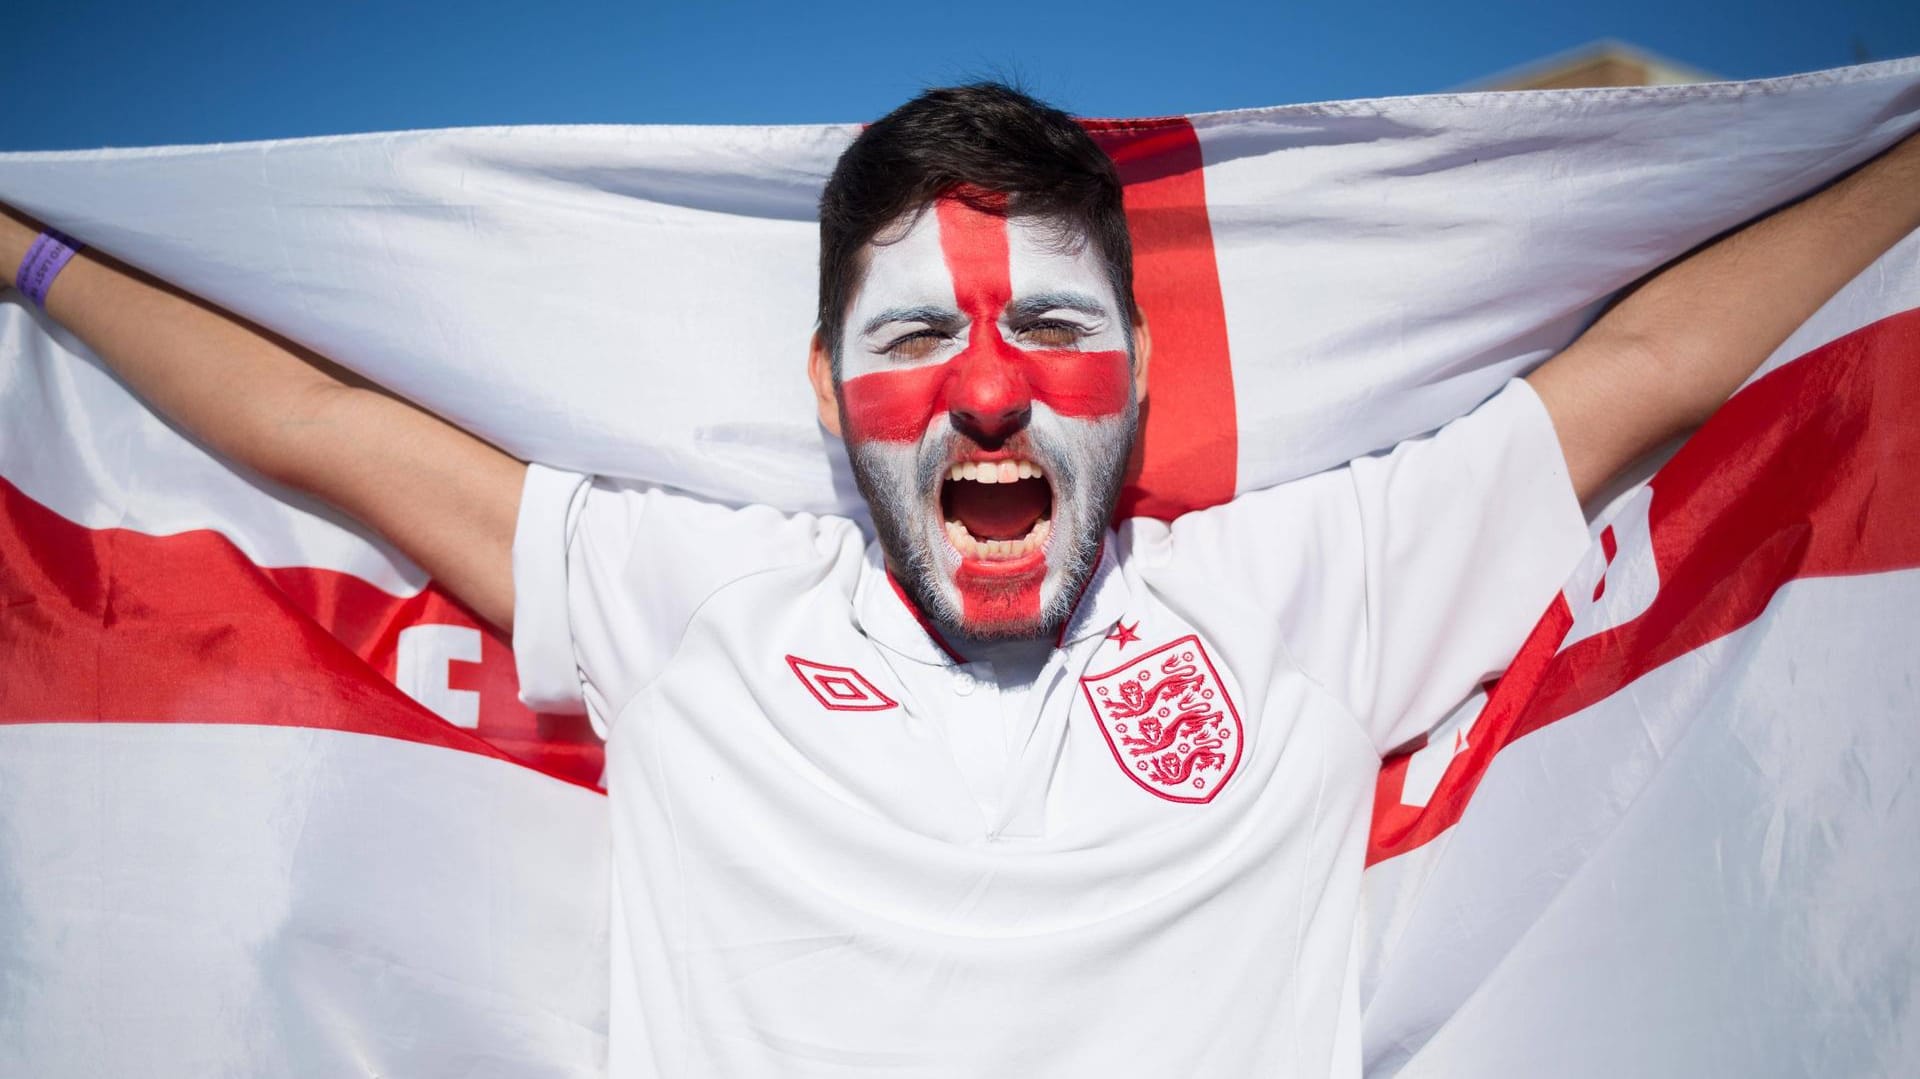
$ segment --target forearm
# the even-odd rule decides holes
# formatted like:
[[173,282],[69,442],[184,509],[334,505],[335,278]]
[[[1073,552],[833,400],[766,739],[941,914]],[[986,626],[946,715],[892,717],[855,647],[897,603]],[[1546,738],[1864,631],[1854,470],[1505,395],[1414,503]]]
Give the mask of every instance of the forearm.
[[1573,345],[1529,377],[1555,416],[1577,489],[1584,498],[1603,486],[1615,471],[1666,440],[1703,422],[1796,328],[1896,242],[1920,226],[1920,141],[1910,138],[1828,189],[1718,240],[1651,277],[1614,306]]
[[1831,296],[1903,237],[1920,226],[1920,143],[1910,139],[1826,190],[1724,238],[1671,268],[1628,296],[1593,327],[1600,339],[1630,342],[1661,358],[1697,425]]
[[[45,300],[48,314],[82,340],[152,407],[196,434],[221,453],[281,482],[299,483],[302,462],[311,457],[310,444],[327,436],[311,423],[333,393],[354,392],[325,362],[90,250],[79,253],[54,282]],[[36,231],[22,220],[0,212],[0,266],[17,267]]]
[[[505,628],[511,624],[510,548],[524,467],[509,455],[285,340],[96,253],[81,251],[55,279],[46,297],[47,313],[81,339],[151,406],[194,434],[217,452],[272,479],[321,497],[381,533],[488,619]],[[11,275],[38,231],[0,206],[0,265]]]

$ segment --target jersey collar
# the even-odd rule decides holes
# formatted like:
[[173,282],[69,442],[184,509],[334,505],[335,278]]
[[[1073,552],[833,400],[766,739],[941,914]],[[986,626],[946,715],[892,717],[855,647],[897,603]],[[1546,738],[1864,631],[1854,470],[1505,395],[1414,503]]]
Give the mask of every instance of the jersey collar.
[[[919,662],[943,666],[965,662],[911,601],[890,574],[877,541],[870,541],[865,549],[862,570],[853,599],[855,617],[860,631],[888,649]],[[1111,532],[1104,538],[1096,568],[1055,644],[1061,649],[1095,634],[1105,634],[1127,608],[1129,591],[1115,556]]]

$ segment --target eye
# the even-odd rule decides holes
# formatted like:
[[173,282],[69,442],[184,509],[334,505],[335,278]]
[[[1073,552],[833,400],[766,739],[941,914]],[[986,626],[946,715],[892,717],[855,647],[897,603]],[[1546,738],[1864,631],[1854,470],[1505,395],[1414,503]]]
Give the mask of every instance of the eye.
[[894,359],[911,362],[932,358],[948,340],[948,335],[931,328],[916,331],[897,338],[885,346],[884,353]]
[[1086,332],[1082,327],[1060,320],[1039,320],[1021,328],[1018,332],[1021,341],[1038,346],[1050,348],[1063,348],[1077,345]]

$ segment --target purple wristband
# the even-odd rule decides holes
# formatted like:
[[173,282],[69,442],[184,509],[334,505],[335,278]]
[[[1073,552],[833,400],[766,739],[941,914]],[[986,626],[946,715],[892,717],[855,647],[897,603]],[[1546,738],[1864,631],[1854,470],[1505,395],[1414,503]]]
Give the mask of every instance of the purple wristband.
[[40,233],[29,248],[15,275],[15,285],[38,306],[44,309],[47,293],[56,277],[71,259],[84,245],[57,230],[49,229]]

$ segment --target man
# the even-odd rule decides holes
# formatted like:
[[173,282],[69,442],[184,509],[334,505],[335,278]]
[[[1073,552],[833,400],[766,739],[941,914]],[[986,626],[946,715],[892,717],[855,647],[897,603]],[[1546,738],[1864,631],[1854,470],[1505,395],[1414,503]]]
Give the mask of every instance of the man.
[[530,467],[223,314],[83,252],[61,271],[31,225],[0,227],[0,264],[26,263],[33,293],[155,405],[233,459],[327,499],[381,531],[483,616],[512,631],[524,695],[533,703],[583,706],[607,732],[613,840],[612,1074],[1352,1074],[1359,1069],[1354,919],[1368,808],[1380,754],[1426,731],[1509,656],[1587,543],[1578,503],[1647,449],[1701,421],[1818,305],[1920,221],[1920,145],[1910,140],[1826,191],[1696,253],[1643,284],[1555,359],[1428,439],[1173,522],[1107,526],[1151,374],[1151,335],[1132,302],[1130,251],[1113,168],[1069,118],[999,86],[927,93],[866,130],[841,159],[822,199],[820,324],[808,362],[823,425],[845,439],[876,535],[843,520],[714,506],[673,492]]

